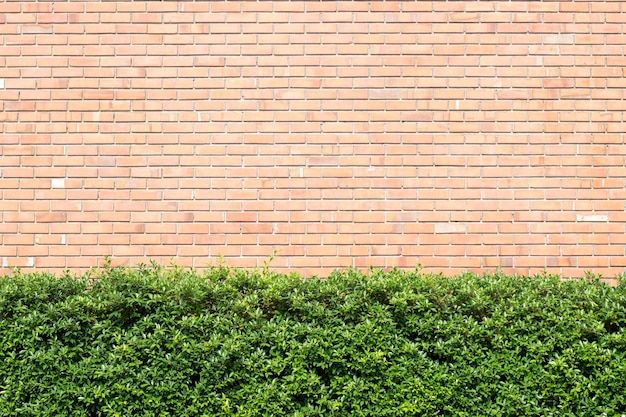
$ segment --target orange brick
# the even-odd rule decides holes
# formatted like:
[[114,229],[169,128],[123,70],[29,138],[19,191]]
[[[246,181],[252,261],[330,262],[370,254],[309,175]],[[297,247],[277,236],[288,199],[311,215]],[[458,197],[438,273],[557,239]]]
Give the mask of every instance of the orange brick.
[[[178,256],[182,265],[197,265],[197,258],[222,253],[237,265],[260,265],[272,246],[283,246],[288,254],[279,266],[311,274],[346,265],[412,267],[417,259],[428,267],[450,273],[500,266],[523,273],[547,269],[575,275],[578,267],[607,271],[620,264],[624,241],[624,154],[621,121],[624,81],[620,8],[614,3],[433,2],[313,3],[268,2],[250,3],[124,3],[61,3],[52,10],[48,4],[6,5],[3,30],[7,48],[0,64],[5,69],[0,77],[2,210],[0,229],[41,236],[40,248],[26,250],[31,240],[5,239],[2,250],[19,264],[43,268],[88,267],[106,253],[116,255],[122,263]],[[456,240],[439,232],[444,225],[462,223],[465,228]]]

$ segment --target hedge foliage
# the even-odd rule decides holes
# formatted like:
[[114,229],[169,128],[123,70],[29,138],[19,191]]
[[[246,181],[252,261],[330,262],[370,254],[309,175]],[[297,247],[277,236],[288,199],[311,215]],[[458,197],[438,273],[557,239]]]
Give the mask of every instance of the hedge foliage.
[[108,266],[81,277],[14,273],[0,279],[0,416],[440,416],[619,416],[626,411],[626,285],[609,286],[596,279],[562,281],[556,276],[519,277],[495,273],[479,276],[470,273],[450,278],[419,272],[346,270],[322,279],[308,279],[261,270],[241,270],[219,265],[202,272],[152,264],[129,268]]

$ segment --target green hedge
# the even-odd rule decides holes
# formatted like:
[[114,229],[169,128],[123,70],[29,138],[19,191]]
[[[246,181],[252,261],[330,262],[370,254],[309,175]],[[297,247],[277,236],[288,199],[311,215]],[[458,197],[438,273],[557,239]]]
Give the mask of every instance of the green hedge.
[[134,268],[106,267],[81,277],[14,273],[0,279],[0,416],[473,416],[619,416],[626,411],[626,285],[609,286],[596,279],[561,281],[555,276],[518,277],[497,273],[480,276],[469,274],[448,278],[415,272],[373,270],[366,274],[351,270],[335,273],[325,279],[303,279],[263,270],[232,269],[222,265],[203,272],[151,264]]

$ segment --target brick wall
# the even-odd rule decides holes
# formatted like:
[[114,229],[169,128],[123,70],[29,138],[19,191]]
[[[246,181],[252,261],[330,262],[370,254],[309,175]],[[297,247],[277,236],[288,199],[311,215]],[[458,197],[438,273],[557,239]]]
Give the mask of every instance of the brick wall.
[[259,266],[278,250],[273,266],[312,275],[347,266],[408,267],[421,263],[425,269],[452,274],[463,270],[482,271],[502,266],[506,272],[532,273],[543,270],[575,277],[590,269],[612,277],[626,268],[624,130],[626,2],[598,1],[348,1],[242,1],[190,2],[166,1],[0,1],[0,255],[2,271],[11,266],[82,270],[101,263],[108,254],[119,264],[176,259],[177,264],[202,268],[222,255],[230,265]]

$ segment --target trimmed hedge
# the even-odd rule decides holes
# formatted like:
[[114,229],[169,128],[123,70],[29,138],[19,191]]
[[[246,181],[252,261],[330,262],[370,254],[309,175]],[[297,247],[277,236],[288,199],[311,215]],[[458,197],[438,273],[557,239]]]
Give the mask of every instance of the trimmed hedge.
[[281,275],[268,270],[240,270],[220,265],[203,272],[153,264],[130,268],[108,266],[81,277],[14,273],[0,279],[0,416],[9,416],[453,416],[616,416],[626,412],[626,285],[609,286],[596,279],[562,281],[556,276],[519,277],[496,273],[479,276],[470,273],[451,278],[414,272],[370,270],[367,275],[354,270],[333,273],[326,279],[302,279],[295,275]]

